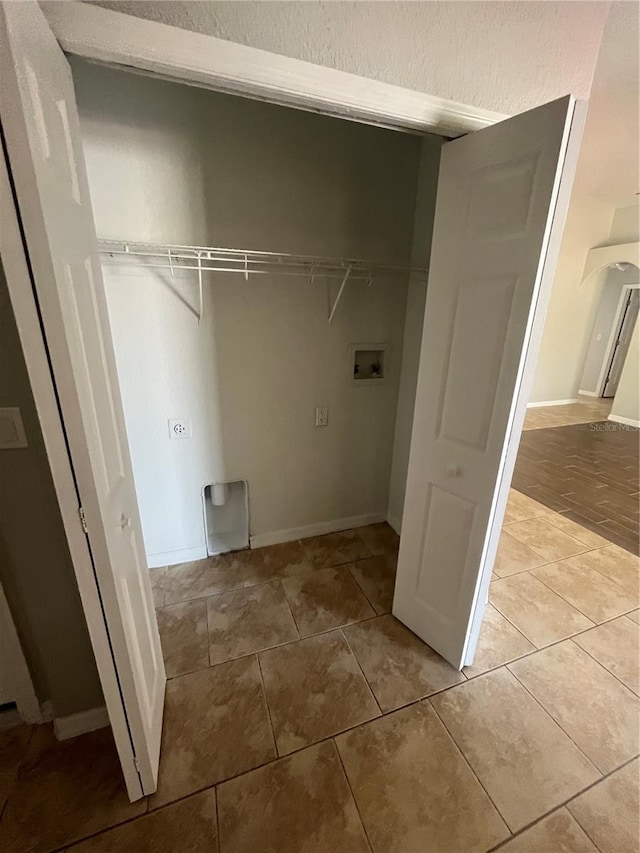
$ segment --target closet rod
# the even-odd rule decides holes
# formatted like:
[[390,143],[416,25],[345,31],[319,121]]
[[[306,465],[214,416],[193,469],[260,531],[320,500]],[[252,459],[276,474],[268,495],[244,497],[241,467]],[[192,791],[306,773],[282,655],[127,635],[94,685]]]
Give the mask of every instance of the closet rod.
[[350,280],[371,280],[375,274],[427,274],[427,270],[422,268],[379,263],[362,259],[337,258],[230,248],[177,245],[155,245],[123,241],[101,240],[99,246],[101,254],[110,260],[121,262],[124,256],[137,257],[143,260],[145,266],[173,271],[193,269],[202,272],[241,273],[246,279],[250,275],[273,273],[277,267],[279,274],[309,277],[324,276],[343,278],[348,269]]

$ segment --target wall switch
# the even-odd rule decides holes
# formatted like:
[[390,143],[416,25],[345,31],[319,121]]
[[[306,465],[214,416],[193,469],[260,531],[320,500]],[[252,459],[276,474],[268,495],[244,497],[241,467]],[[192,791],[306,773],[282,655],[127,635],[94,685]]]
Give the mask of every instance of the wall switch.
[[328,407],[317,407],[315,411],[315,427],[326,427],[328,424]]
[[184,439],[192,437],[191,424],[190,419],[180,418],[182,419],[169,419],[168,423],[169,427],[169,435],[171,439]]

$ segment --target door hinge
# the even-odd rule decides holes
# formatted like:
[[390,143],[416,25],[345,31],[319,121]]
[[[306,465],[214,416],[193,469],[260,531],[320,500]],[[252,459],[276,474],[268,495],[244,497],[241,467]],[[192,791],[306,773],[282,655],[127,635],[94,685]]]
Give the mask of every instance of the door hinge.
[[134,755],[133,758],[134,766],[137,772],[140,773],[140,767],[139,762],[137,758],[138,757]]
[[81,505],[78,510],[82,528],[85,534],[88,534],[88,528],[87,524],[84,510]]

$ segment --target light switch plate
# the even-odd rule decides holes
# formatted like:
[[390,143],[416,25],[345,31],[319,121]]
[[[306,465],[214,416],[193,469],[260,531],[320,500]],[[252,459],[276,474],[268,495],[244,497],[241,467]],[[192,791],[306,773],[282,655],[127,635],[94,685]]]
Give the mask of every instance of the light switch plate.
[[11,449],[24,448],[28,445],[19,407],[7,407],[5,408],[0,408],[0,449]]

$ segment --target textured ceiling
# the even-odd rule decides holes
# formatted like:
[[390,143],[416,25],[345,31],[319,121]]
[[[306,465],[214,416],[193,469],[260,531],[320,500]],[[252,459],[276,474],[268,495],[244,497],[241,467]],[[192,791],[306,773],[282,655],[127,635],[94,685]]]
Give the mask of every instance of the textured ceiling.
[[588,96],[609,2],[468,2],[461,0],[446,2],[320,2],[184,2],[136,0],[99,1],[97,5],[353,73],[511,115],[571,92],[579,97]]

